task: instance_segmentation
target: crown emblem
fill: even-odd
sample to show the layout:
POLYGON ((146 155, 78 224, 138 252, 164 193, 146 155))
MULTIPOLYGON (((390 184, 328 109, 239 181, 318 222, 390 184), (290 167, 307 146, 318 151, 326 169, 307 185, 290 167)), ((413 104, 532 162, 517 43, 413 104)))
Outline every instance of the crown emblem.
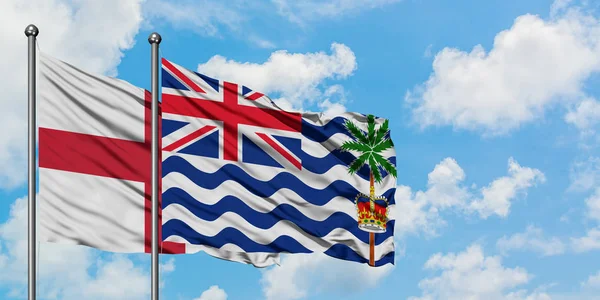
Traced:
POLYGON ((358 218, 358 228, 364 231, 375 233, 382 233, 386 232, 388 217, 388 202, 386 198, 382 196, 380 197, 373 197, 360 193, 355 199, 358 218))

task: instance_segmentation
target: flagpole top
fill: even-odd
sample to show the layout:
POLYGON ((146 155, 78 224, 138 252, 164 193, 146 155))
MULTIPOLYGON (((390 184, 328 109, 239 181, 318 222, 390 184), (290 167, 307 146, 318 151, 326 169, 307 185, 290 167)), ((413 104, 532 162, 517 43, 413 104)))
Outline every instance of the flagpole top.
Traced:
POLYGON ((27 26, 24 32, 27 37, 32 36, 37 37, 38 33, 39 35, 39 31, 38 29, 35 25, 31 24, 27 26))
POLYGON ((152 44, 160 44, 160 43, 162 39, 159 33, 154 32, 152 33, 151 33, 148 39, 149 43, 152 44))

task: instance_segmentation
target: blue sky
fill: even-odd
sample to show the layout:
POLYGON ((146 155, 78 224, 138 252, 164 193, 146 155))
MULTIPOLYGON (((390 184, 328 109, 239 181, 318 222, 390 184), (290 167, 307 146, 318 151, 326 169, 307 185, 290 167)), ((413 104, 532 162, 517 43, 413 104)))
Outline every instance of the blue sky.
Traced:
MULTIPOLYGON (((24 298, 26 285, 25 202, 17 199, 25 196, 26 64, 24 27, 31 22, 40 26, 39 47, 45 52, 91 71, 115 76, 149 89, 150 50, 146 39, 153 30, 162 34, 161 55, 190 69, 248 85, 295 109, 336 112, 342 110, 369 113, 390 119, 393 139, 396 145, 398 175, 396 245, 400 252, 395 267, 377 270, 316 255, 283 257, 281 266, 264 270, 219 260, 202 254, 162 258, 163 299, 363 299, 376 296, 392 299, 600 299, 600 187, 600 107, 598 86, 600 67, 600 9, 595 1, 541 0, 519 1, 366 0, 252 1, 235 0, 221 5, 221 1, 111 0, 101 4, 88 1, 5 1, 0 6, 0 35, 7 43, 0 47, 4 59, 0 84, 5 93, 0 101, 7 115, 0 122, 5 131, 0 139, 0 281, 0 299, 24 298)), ((116 256, 82 247, 40 246, 40 291, 44 299, 147 299, 149 290, 149 258, 143 255, 116 256)))

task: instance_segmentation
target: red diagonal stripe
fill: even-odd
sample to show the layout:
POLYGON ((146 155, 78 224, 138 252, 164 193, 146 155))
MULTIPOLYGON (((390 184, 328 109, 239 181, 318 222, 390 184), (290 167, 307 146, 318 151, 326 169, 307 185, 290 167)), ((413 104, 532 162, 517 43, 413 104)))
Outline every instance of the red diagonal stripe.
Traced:
POLYGON ((162 58, 162 64, 170 71, 181 80, 189 87, 193 89, 195 92, 204 93, 206 92, 187 77, 180 71, 167 60, 164 58, 162 58))
POLYGON ((289 161, 300 170, 302 169, 301 162, 299 161, 291 155, 284 149, 278 144, 270 138, 270 137, 263 133, 257 133, 259 132, 255 133, 262 139, 266 142, 285 158, 289 161))
POLYGON ((253 94, 247 97, 246 98, 246 99, 251 100, 253 101, 258 99, 264 96, 264 94, 256 92, 256 93, 253 94))
POLYGON ((173 151, 183 145, 199 137, 213 129, 217 126, 207 125, 203 127, 182 138, 171 144, 170 145, 163 148, 164 151, 173 151))

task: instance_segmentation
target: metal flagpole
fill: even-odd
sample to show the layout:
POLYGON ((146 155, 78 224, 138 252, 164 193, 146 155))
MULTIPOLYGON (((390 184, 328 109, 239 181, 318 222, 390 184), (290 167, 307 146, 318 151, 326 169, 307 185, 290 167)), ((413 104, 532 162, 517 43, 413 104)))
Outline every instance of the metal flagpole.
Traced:
POLYGON ((151 45, 151 78, 152 100, 151 111, 152 115, 151 124, 152 139, 151 144, 152 169, 151 178, 152 191, 151 195, 152 207, 152 223, 151 268, 151 300, 159 300, 159 257, 158 248, 159 244, 158 237, 158 211, 158 185, 159 181, 158 166, 158 139, 160 138, 158 134, 158 101, 159 87, 158 83, 159 59, 159 45, 162 39, 158 33, 153 33, 149 36, 148 40, 151 45))
POLYGON ((28 39, 28 300, 36 300, 36 38, 39 32, 38 28, 32 24, 25 28, 25 34, 28 39))

